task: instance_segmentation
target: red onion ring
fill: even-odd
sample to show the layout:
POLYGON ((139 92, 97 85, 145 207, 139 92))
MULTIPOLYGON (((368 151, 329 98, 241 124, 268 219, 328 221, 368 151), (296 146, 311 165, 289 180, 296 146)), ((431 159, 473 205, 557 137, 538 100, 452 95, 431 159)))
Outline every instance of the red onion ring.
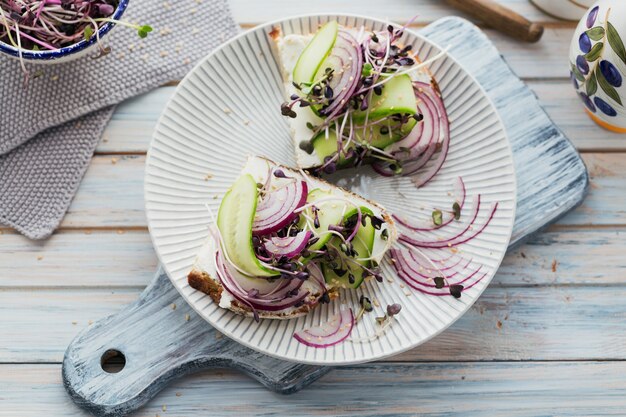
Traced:
MULTIPOLYGON (((438 93, 428 84, 420 82, 414 82, 414 89, 419 111, 423 117, 422 121, 404 138, 387 148, 400 158, 403 168, 402 175, 407 176, 415 175, 420 170, 432 159, 441 138, 441 149, 435 163, 421 175, 414 177, 413 181, 417 187, 421 187, 431 180, 439 171, 445 161, 449 149, 450 133, 448 116, 442 99, 438 93)), ((386 162, 377 162, 372 165, 376 172, 384 176, 394 176, 394 171, 389 167, 393 164, 386 162)))
POLYGON ((323 114, 331 117, 334 113, 343 108, 347 103, 347 99, 353 95, 358 85, 362 71, 363 61, 363 57, 361 47, 351 34, 343 30, 339 30, 336 42, 330 55, 327 59, 330 65, 323 64, 322 68, 330 67, 336 69, 330 85, 335 94, 328 107, 323 110, 323 114))
POLYGON ((295 339, 307 346, 315 348, 324 348, 333 346, 342 342, 349 337, 353 329, 355 321, 352 309, 343 309, 337 314, 330 318, 327 322, 317 326, 302 330, 293 334, 295 339))
MULTIPOLYGON (((443 213, 446 217, 442 219, 441 225, 436 225, 432 222, 419 225, 412 224, 408 221, 394 214, 392 216, 398 223, 413 231, 423 231, 423 232, 436 230, 444 227, 451 223, 455 218, 454 212, 448 211, 443 211, 443 213)), ((462 211, 466 200, 466 187, 461 177, 458 177, 454 185, 454 201, 459 204, 459 211, 462 211)))
POLYGON ((449 150, 450 138, 450 124, 443 100, 439 94, 428 84, 418 82, 413 83, 419 89, 421 88, 424 93, 419 95, 423 97, 430 96, 436 107, 442 124, 443 135, 441 144, 441 149, 437 159, 433 165, 425 172, 421 175, 413 179, 414 184, 419 188, 423 186, 431 180, 439 171, 445 162, 449 150))
POLYGON ((300 255, 307 245, 312 235, 312 231, 309 230, 305 231, 301 231, 294 236, 282 237, 273 236, 264 242, 264 246, 268 253, 279 257, 281 256, 285 256, 290 259, 300 255))
POLYGON ((295 211, 306 203, 308 191, 307 182, 298 180, 290 183, 277 190, 271 192, 261 201, 257 207, 255 218, 253 222, 252 229, 253 234, 258 235, 264 235, 275 232, 283 228, 293 221, 299 215, 295 211))
POLYGON ((474 201, 474 207, 471 220, 466 225, 464 229, 453 236, 446 239, 441 240, 421 241, 414 238, 410 237, 403 233, 400 233, 399 240, 416 247, 427 248, 441 248, 457 246, 466 242, 472 239, 482 232, 490 223, 496 212, 498 207, 498 203, 495 203, 491 208, 487 219, 483 224, 483 225, 469 235, 464 235, 474 224, 477 218, 480 207, 480 195, 477 195, 474 201))
POLYGON ((303 281, 298 279, 283 279, 286 284, 281 284, 281 289, 268 293, 251 296, 248 291, 243 290, 237 278, 242 279, 238 271, 230 268, 221 255, 221 250, 217 250, 215 259, 219 278, 225 290, 229 293, 236 299, 252 309, 256 317, 256 310, 269 311, 281 311, 292 307, 301 302, 309 295, 309 291, 300 291, 303 281))
MULTIPOLYGON (((408 256, 409 252, 413 254, 414 251, 392 248, 390 253, 395 261, 393 264, 400 278, 408 285, 412 288, 425 294, 439 296, 446 296, 450 295, 449 289, 450 285, 463 285, 463 291, 473 287, 481 281, 488 274, 485 272, 479 275, 482 265, 480 266, 469 275, 461 279, 451 279, 451 277, 445 277, 446 282, 443 288, 436 288, 436 285, 431 283, 434 277, 439 276, 434 272, 431 277, 425 278, 422 276, 415 277, 412 273, 414 267, 411 266, 411 260, 408 256)), ((416 262, 417 266, 421 264, 416 262)))

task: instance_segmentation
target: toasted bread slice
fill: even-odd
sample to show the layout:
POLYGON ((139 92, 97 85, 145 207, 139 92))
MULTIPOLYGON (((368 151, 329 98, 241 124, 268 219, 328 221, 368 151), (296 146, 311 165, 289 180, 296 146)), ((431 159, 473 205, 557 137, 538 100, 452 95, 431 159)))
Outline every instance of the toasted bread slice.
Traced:
MULTIPOLYGON (((393 220, 383 207, 377 203, 369 200, 317 178, 312 178, 297 170, 277 164, 268 159, 257 157, 249 157, 247 162, 243 169, 242 174, 251 174, 257 182, 264 183, 271 168, 280 168, 287 176, 296 178, 306 181, 310 190, 321 188, 330 191, 334 194, 343 196, 360 205, 368 208, 377 216, 385 220, 383 227, 376 232, 378 238, 383 230, 387 230, 388 240, 377 239, 373 251, 376 255, 375 260, 380 262, 386 249, 397 239, 397 232, 393 220)), ((210 296, 215 303, 238 314, 253 316, 253 312, 249 307, 235 299, 221 284, 215 263, 215 253, 217 249, 217 243, 213 237, 209 237, 201 248, 191 271, 188 275, 188 282, 191 287, 210 296)), ((259 318, 287 319, 304 315, 314 308, 321 295, 319 286, 310 279, 305 281, 302 286, 311 292, 303 305, 279 311, 267 311, 257 310, 259 318)), ((338 294, 337 290, 330 288, 329 293, 330 298, 335 298, 338 294)))
MULTIPOLYGON (((314 34, 303 35, 299 34, 283 35, 277 26, 270 34, 274 42, 274 49, 280 65, 284 83, 285 100, 289 101, 289 97, 300 92, 293 86, 293 71, 300 55, 313 38, 314 34)), ((314 113, 310 107, 293 106, 292 110, 296 112, 297 117, 288 119, 293 140, 298 167, 305 169, 320 167, 320 160, 315 151, 308 153, 300 148, 301 143, 312 139, 312 131, 307 125, 319 126, 325 121, 314 113)), ((428 67, 423 67, 409 73, 413 81, 418 81, 430 84, 439 92, 439 88, 428 67)), ((360 42, 359 36, 369 33, 367 27, 363 32, 359 28, 341 27, 349 32, 360 42)), ((421 62, 415 56, 417 66, 421 62)))

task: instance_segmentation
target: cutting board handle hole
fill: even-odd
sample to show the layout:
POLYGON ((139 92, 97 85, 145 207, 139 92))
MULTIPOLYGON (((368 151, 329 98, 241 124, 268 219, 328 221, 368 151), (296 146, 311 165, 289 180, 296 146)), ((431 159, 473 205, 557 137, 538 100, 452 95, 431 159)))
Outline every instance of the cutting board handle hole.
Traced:
POLYGON ((113 349, 109 349, 102 355, 101 360, 101 366, 104 371, 108 373, 117 373, 124 369, 126 363, 126 359, 123 353, 117 350, 113 349))

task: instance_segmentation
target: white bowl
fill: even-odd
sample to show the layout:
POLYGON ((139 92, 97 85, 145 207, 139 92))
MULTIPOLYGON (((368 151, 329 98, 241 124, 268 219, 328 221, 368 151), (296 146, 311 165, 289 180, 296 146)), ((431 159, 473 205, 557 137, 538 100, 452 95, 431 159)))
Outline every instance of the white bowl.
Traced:
MULTIPOLYGON (((449 191, 459 174, 465 179, 469 194, 481 193, 486 207, 495 202, 500 204, 496 216, 485 232, 462 246, 463 252, 487 268, 488 274, 480 283, 464 292, 461 298, 430 296, 404 289, 390 264, 382 262, 383 274, 394 282, 365 282, 358 291, 343 292, 341 296, 356 304, 363 293, 380 302, 376 312, 381 315, 385 306, 395 302, 402 304, 402 312, 381 338, 365 343, 344 342, 326 349, 317 349, 300 344, 292 336, 294 331, 322 322, 339 309, 340 301, 321 305, 306 316, 288 320, 263 320, 259 323, 219 307, 206 295, 189 287, 186 277, 199 249, 207 237, 210 220, 206 204, 216 213, 223 195, 237 178, 248 154, 265 156, 281 164, 295 166, 294 148, 287 121, 280 113, 280 104, 284 101, 283 82, 268 33, 277 25, 286 33, 310 33, 329 20, 338 20, 341 24, 382 30, 389 24, 381 20, 351 15, 331 14, 294 17, 263 25, 237 36, 200 62, 182 81, 162 114, 153 136, 146 164, 145 189, 146 212, 151 236, 158 256, 174 285, 200 316, 225 335, 251 348, 272 356, 298 362, 325 365, 349 364, 379 359, 413 348, 435 336, 463 315, 484 290, 498 268, 508 245, 514 222, 516 187, 513 163, 509 142, 496 110, 481 87, 454 59, 445 55, 430 67, 441 88, 451 121, 451 147, 446 163, 432 182, 418 190, 405 178, 386 178, 373 173, 370 169, 344 171, 344 178, 353 177, 353 190, 382 204, 393 213, 424 217, 432 214, 419 209, 422 204, 442 205, 450 203, 449 191)), ((412 44, 423 60, 438 53, 440 48, 414 32, 406 31, 401 41, 412 44)), ((361 338, 375 331, 375 313, 371 313, 354 328, 352 337, 361 338)))

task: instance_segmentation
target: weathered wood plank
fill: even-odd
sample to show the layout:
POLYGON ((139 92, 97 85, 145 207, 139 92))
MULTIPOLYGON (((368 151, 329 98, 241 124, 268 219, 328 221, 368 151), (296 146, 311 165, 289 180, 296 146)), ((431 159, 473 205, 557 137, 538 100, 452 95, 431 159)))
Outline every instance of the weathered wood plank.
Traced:
POLYGON ((595 154, 583 154, 583 159, 587 167, 590 177, 590 187, 589 194, 581 206, 564 217, 558 224, 565 225, 621 225, 626 224, 626 172, 626 154, 621 153, 609 154, 593 153, 595 154))
MULTIPOLYGON (((133 231, 86 231, 56 232, 46 241, 32 241, 16 233, 6 233, 0 236, 0 287, 20 287, 24 288, 51 287, 119 287, 130 286, 141 287, 146 285, 154 275, 158 262, 147 230, 133 231)), ((79 293, 73 293, 77 297, 81 298, 79 293)))
MULTIPOLYGON (((230 371, 213 371, 203 372, 173 383, 138 412, 136 416, 164 416, 173 417, 254 415, 260 412, 268 416, 294 415, 303 416, 386 416, 445 415, 482 416, 487 415, 526 416, 549 415, 587 416, 623 415, 626 399, 623 394, 626 387, 626 362, 582 362, 506 363, 445 363, 393 364, 385 363, 337 368, 305 390, 290 396, 277 396, 241 374, 230 371)), ((0 384, 3 388, 0 400, 0 417, 39 417, 45 415, 76 417, 88 416, 75 406, 62 390, 60 365, 0 365, 0 384)))
MULTIPOLYGON (((82 228, 97 227, 146 227, 143 197, 143 181, 145 157, 138 155, 102 155, 94 158, 72 203, 67 214, 62 223, 62 227, 82 228)), ((583 158, 591 170, 591 192, 581 207, 560 221, 560 225, 609 225, 626 224, 626 203, 619 197, 626 195, 626 182, 622 180, 626 175, 626 166, 623 162, 626 154, 584 154, 583 158)))
MULTIPOLYGON (((261 2, 253 0, 230 0, 230 6, 236 21, 241 24, 250 25, 277 19, 292 15, 315 13, 338 13, 350 11, 363 15, 375 16, 399 22, 405 22, 413 16, 417 15, 417 22, 426 23, 450 15, 465 15, 441 1, 437 0, 394 0, 393 4, 372 0, 361 0, 358 4, 358 10, 348 7, 345 3, 328 0, 320 0, 308 3, 304 9, 301 3, 287 0, 276 0, 261 2)), ((497 0, 502 4, 532 20, 550 22, 555 20, 541 12, 525 0, 497 0)))
POLYGON ((569 80, 543 80, 541 81, 527 81, 527 83, 536 94, 541 104, 554 122, 572 142, 580 152, 622 151, 626 150, 626 135, 615 133, 599 127, 584 113, 583 108, 569 80))
POLYGON ((127 155, 117 155, 113 156, 101 156, 93 158, 67 213, 62 222, 60 227, 128 227, 147 226, 144 212, 143 187, 145 156, 127 155))
MULTIPOLYGON (((80 230, 57 233, 44 243, 35 243, 16 233, 6 233, 0 236, 2 248, 0 252, 0 288, 110 287, 141 287, 146 285, 152 277, 158 262, 146 230, 130 230, 119 234, 116 230, 104 231, 93 231, 90 235, 80 230)), ((623 237, 626 229, 554 229, 541 233, 526 244, 507 255, 491 286, 556 285, 615 285, 624 283, 623 277, 626 264, 623 257, 626 247, 623 237), (552 272, 552 263, 556 260, 556 272, 552 272)))
MULTIPOLYGON (((393 358, 393 361, 415 360, 434 361, 495 360, 539 360, 626 359, 626 324, 623 301, 626 296, 626 287, 530 287, 502 288, 493 286, 487 289, 470 311, 440 336, 416 349, 393 358)), ((3 342, 0 346, 0 362, 60 362, 68 344, 79 331, 93 321, 115 312, 138 297, 140 289, 62 289, 58 290, 20 290, 0 291, 0 332, 3 336, 3 342)), ((166 313, 180 316, 181 321, 185 320, 183 309, 172 310, 168 305, 166 313)), ((202 320, 194 314, 191 320, 202 320)))

